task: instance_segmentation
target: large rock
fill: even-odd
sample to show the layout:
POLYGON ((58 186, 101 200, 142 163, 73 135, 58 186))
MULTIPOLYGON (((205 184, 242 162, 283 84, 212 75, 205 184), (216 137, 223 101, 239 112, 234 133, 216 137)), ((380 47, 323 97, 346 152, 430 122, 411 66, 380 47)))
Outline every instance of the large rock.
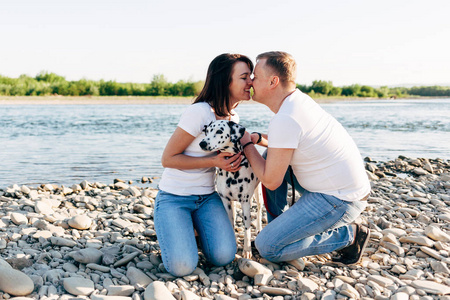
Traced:
POLYGON ((450 287, 446 285, 440 284, 432 281, 424 280, 414 280, 411 285, 416 288, 424 290, 425 292, 433 294, 442 295, 450 294, 450 287))
POLYGON ((73 217, 68 221, 68 225, 76 229, 83 230, 87 229, 91 226, 92 222, 91 218, 85 215, 78 215, 73 217))
POLYGON ((80 263, 87 264, 92 263, 96 264, 100 264, 102 259, 103 254, 104 253, 99 250, 94 248, 85 248, 78 251, 71 252, 70 255, 74 260, 80 263))
POLYGON ((241 272, 248 276, 253 278, 256 274, 267 274, 272 275, 272 271, 270 269, 263 265, 255 261, 249 259, 243 258, 242 258, 238 260, 238 265, 241 272))
POLYGON ((159 281, 155 281, 148 285, 144 293, 144 300, 176 300, 176 298, 172 295, 163 282, 159 281))
POLYGON ((28 224, 28 219, 24 214, 18 213, 11 213, 10 218, 11 220, 14 224, 19 226, 20 225, 28 224))
POLYGON ((437 241, 448 242, 450 242, 450 235, 444 232, 439 228, 435 226, 429 226, 425 229, 424 233, 430 238, 437 241))
POLYGON ((76 295, 81 295, 86 296, 90 294, 94 291, 94 282, 88 279, 87 279, 80 277, 71 277, 69 278, 65 278, 63 281, 63 285, 65 290, 71 294, 76 295))
POLYGON ((30 294, 34 289, 34 284, 31 278, 24 273, 2 264, 0 267, 0 291, 16 296, 24 296, 30 294))
POLYGON ((129 280, 130 280, 130 284, 134 285, 137 284, 143 287, 145 287, 154 281, 142 271, 134 267, 128 267, 126 275, 129 280))
POLYGON ((73 247, 77 245, 77 244, 75 241, 59 237, 52 236, 50 239, 50 242, 54 245, 58 246, 73 247))

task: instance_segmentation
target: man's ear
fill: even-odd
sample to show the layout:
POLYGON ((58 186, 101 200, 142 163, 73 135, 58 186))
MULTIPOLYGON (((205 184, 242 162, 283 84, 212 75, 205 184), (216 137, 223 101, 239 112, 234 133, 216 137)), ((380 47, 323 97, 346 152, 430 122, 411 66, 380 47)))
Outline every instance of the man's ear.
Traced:
POLYGON ((277 87, 280 82, 280 80, 278 76, 272 76, 270 82, 270 88, 272 89, 277 87))

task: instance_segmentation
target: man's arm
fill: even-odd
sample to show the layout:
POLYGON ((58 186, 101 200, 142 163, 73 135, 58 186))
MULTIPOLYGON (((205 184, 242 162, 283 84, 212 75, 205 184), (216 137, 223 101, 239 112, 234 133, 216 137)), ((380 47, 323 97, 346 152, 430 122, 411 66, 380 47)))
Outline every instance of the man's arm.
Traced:
MULTIPOLYGON (((286 172, 290 163, 294 150, 295 149, 275 148, 268 148, 267 153, 267 158, 265 159, 261 156, 253 144, 251 144, 245 147, 244 152, 252 167, 255 174, 267 189, 274 190, 280 186, 283 181, 286 172)), ((251 140, 247 132, 241 141, 244 145, 251 140)))

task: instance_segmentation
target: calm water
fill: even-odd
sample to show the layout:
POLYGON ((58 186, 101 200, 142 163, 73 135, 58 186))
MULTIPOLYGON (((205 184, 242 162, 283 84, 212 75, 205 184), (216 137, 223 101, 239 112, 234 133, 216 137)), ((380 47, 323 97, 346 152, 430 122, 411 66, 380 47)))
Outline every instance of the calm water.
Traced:
MULTIPOLYGON (((180 115, 187 105, 0 105, 0 188, 16 183, 35 185, 43 183, 51 183, 69 185, 85 180, 109 184, 116 178, 135 181, 143 176, 160 176, 162 172, 160 158, 165 145, 176 126, 180 115)), ((323 108, 337 118, 347 129, 358 145, 363 157, 369 156, 378 160, 394 159, 400 155, 431 158, 450 158, 450 99, 438 99, 436 100, 395 100, 357 101, 320 104, 323 108)), ((251 131, 265 132, 269 121, 274 114, 263 105, 240 105, 237 110, 241 119, 241 123, 251 131)), ((156 187, 157 180, 151 185, 156 187)))

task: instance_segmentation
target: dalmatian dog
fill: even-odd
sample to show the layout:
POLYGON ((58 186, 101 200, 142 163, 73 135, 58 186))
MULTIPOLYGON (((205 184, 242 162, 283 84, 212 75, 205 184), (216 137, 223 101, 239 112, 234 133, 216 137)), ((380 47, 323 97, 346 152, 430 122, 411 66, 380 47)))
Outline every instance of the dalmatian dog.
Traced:
MULTIPOLYGON (((234 172, 230 172, 217 168, 216 177, 216 190, 220 196, 231 222, 235 227, 235 219, 236 211, 233 201, 239 201, 241 205, 245 227, 244 236, 243 257, 248 258, 252 257, 251 246, 251 203, 254 193, 257 206, 257 232, 260 232, 262 228, 261 221, 262 195, 259 186, 259 181, 255 175, 246 157, 242 159, 240 171, 234 172)), ((212 152, 214 151, 227 152, 232 154, 236 154, 243 151, 240 141, 246 131, 244 127, 232 121, 222 120, 218 120, 211 123, 204 128, 205 137, 199 144, 203 150, 212 152)))

